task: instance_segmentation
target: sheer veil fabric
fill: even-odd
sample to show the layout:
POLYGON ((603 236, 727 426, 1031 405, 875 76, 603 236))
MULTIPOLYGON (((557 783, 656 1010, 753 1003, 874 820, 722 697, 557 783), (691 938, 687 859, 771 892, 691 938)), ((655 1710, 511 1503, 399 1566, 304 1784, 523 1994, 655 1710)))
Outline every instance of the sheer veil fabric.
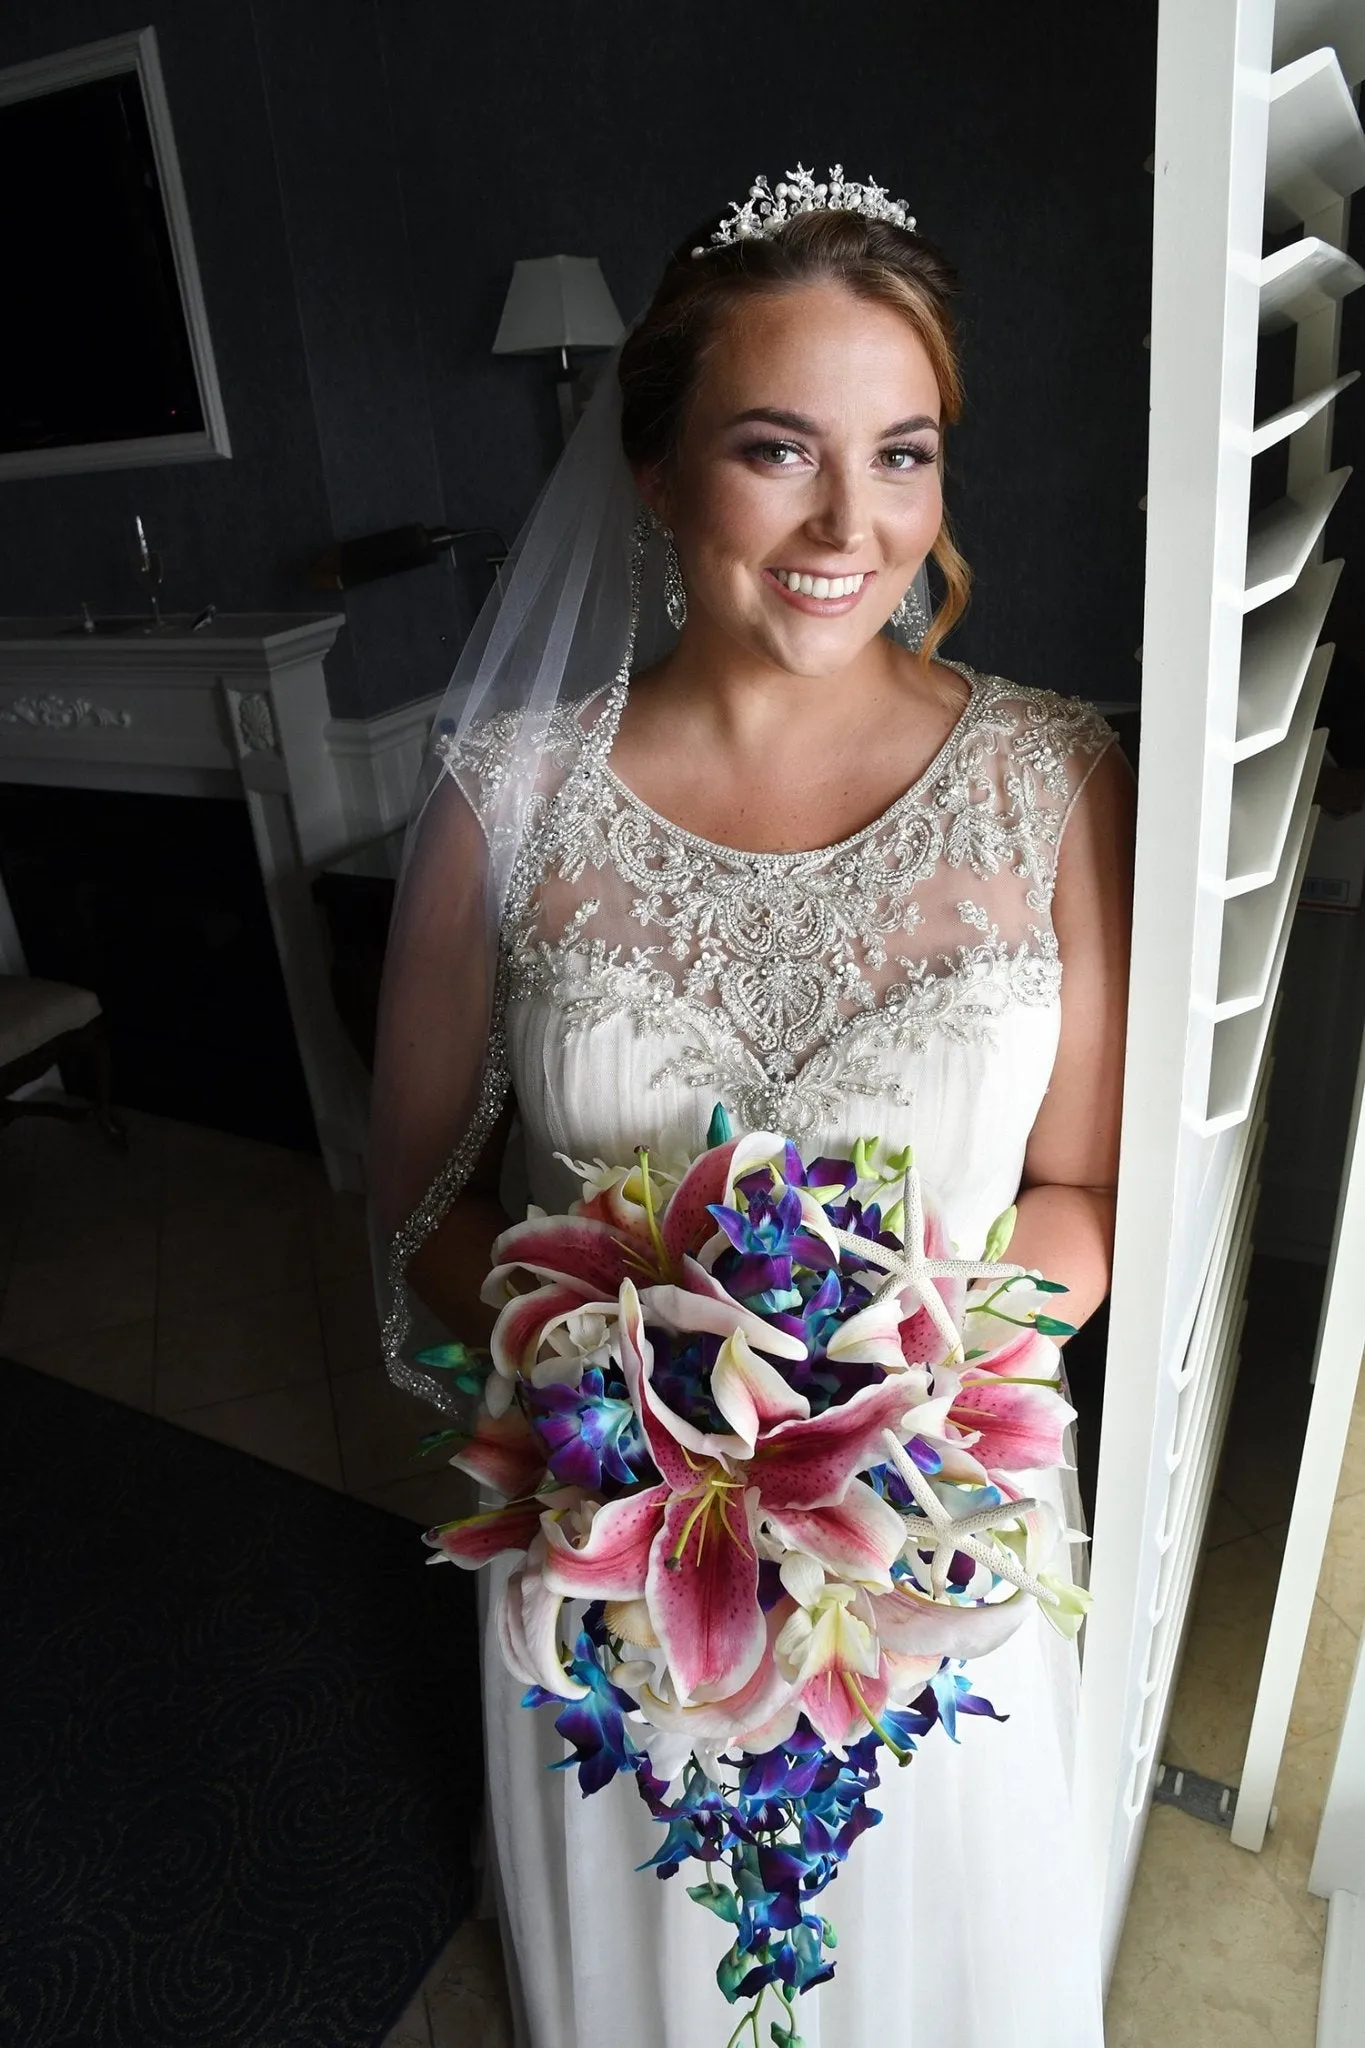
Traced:
MULTIPOLYGON (((461 1405, 436 1378, 411 1362, 413 1331, 422 1318, 405 1285, 406 1266, 462 1189, 508 1097, 500 936, 519 895, 534 887, 534 851, 554 774, 546 752, 558 711, 655 663, 677 639, 665 609, 665 539, 643 507, 622 451, 618 348, 605 360, 587 408, 521 532, 453 672, 433 725, 414 798, 386 958, 381 1004, 370 1164, 372 1226, 389 1291, 384 1350, 391 1378, 443 1409, 461 1405), (497 772, 474 781, 468 763, 472 752, 487 756, 492 736, 497 772)), ((924 570, 914 586, 927 617, 930 604, 924 570)))
POLYGON ((407 1263, 459 1194, 500 1113, 507 1092, 499 980, 499 934, 540 814, 537 793, 545 738, 558 705, 624 672, 632 659, 655 659, 668 625, 662 602, 663 540, 640 527, 641 505, 620 447, 620 400, 614 353, 606 364, 588 408, 537 502, 455 668, 433 727, 415 795, 387 952, 381 1005, 370 1167, 372 1218, 385 1252, 390 1298, 384 1341, 390 1377, 441 1407, 459 1406, 438 1381, 406 1358, 413 1318, 404 1280, 407 1263), (501 764, 495 787, 473 791, 454 765, 471 732, 490 725, 499 735, 501 764))

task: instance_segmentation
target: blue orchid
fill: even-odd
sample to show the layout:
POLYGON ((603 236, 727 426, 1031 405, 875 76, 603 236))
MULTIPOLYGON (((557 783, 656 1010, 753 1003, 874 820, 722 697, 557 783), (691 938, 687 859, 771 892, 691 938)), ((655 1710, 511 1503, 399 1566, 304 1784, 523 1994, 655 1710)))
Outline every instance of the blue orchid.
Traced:
POLYGON ((621 1381, 618 1392, 609 1388, 601 1367, 586 1368, 577 1387, 556 1381, 541 1386, 525 1383, 521 1396, 532 1427, 545 1448, 549 1470, 561 1484, 600 1492, 605 1485, 633 1486, 651 1467, 638 1420, 621 1381))
MULTIPOLYGON (((927 1689, 937 1704, 937 1719, 950 1739, 957 1741, 957 1715, 962 1714, 984 1716, 1003 1723, 1010 1717, 997 1712, 987 1698, 973 1691, 970 1680, 960 1671, 952 1672, 946 1663, 930 1681, 927 1689)), ((922 1693, 915 1704, 920 1705, 925 1697, 922 1693)))
POLYGON ((534 1685, 523 1697, 523 1706, 557 1705, 562 1709, 555 1721, 556 1730, 572 1745, 574 1755, 549 1767, 557 1770, 577 1767, 584 1797, 604 1788, 619 1772, 636 1769, 640 1755, 625 1730, 624 1713, 633 1709, 635 1702, 608 1679, 586 1628, 579 1633, 568 1674, 587 1689, 583 1697, 566 1703, 561 1696, 534 1685))
POLYGON ((712 1203, 709 1210, 734 1249, 716 1261, 715 1272, 733 1296, 763 1313, 801 1308, 801 1297, 794 1285, 793 1266, 824 1273, 838 1263, 832 1246, 807 1227, 800 1195, 788 1186, 777 1197, 770 1183, 755 1185, 764 1177, 752 1176, 740 1186, 747 1193, 745 1210, 712 1203))

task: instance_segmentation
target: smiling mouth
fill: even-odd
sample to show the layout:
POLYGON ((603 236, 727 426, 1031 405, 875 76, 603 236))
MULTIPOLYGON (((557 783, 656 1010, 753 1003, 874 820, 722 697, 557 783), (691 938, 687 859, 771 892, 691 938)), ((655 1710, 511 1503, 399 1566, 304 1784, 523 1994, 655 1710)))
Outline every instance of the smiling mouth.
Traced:
POLYGON ((764 573, 784 600, 799 609, 818 615, 837 615, 852 609, 859 601, 865 588, 875 577, 875 572, 861 572, 832 577, 783 568, 767 568, 764 573))

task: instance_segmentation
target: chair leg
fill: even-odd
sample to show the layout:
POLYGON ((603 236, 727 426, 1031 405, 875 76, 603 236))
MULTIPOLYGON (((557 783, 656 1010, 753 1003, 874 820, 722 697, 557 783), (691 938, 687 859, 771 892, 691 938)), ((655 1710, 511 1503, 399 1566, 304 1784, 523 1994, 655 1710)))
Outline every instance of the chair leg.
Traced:
POLYGON ((108 1035, 102 1018, 98 1018, 88 1027, 94 1074, 93 1116, 101 1130, 117 1149, 126 1152, 129 1142, 128 1132, 111 1103, 111 1062, 108 1035))

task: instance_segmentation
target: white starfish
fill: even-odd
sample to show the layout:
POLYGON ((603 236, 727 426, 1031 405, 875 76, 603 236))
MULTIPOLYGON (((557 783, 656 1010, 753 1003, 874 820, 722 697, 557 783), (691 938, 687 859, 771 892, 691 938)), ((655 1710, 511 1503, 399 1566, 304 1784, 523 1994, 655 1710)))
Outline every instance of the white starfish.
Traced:
POLYGON ((931 1258, 925 1252, 923 1197, 918 1169, 911 1165, 906 1171, 903 1194, 903 1250, 898 1252, 852 1233, 836 1229, 832 1232, 840 1247, 880 1269, 885 1276, 872 1298, 874 1302, 912 1287, 946 1346, 948 1359, 964 1351, 961 1335, 933 1281, 937 1278, 976 1279, 1012 1279, 1024 1276, 1027 1269, 1015 1264, 957 1258, 931 1258))
POLYGON ((1059 1605, 1057 1597, 1021 1563, 1013 1551, 992 1539, 980 1540, 977 1533, 1017 1521, 1041 1505, 1031 1497, 973 1511, 955 1519, 891 1429, 883 1437, 889 1454, 928 1522, 923 1541, 917 1529, 910 1538, 916 1551, 931 1551, 930 1582, 934 1598, 941 1598, 946 1590, 953 1554, 960 1551, 1023 1591, 1049 1605, 1059 1605))

